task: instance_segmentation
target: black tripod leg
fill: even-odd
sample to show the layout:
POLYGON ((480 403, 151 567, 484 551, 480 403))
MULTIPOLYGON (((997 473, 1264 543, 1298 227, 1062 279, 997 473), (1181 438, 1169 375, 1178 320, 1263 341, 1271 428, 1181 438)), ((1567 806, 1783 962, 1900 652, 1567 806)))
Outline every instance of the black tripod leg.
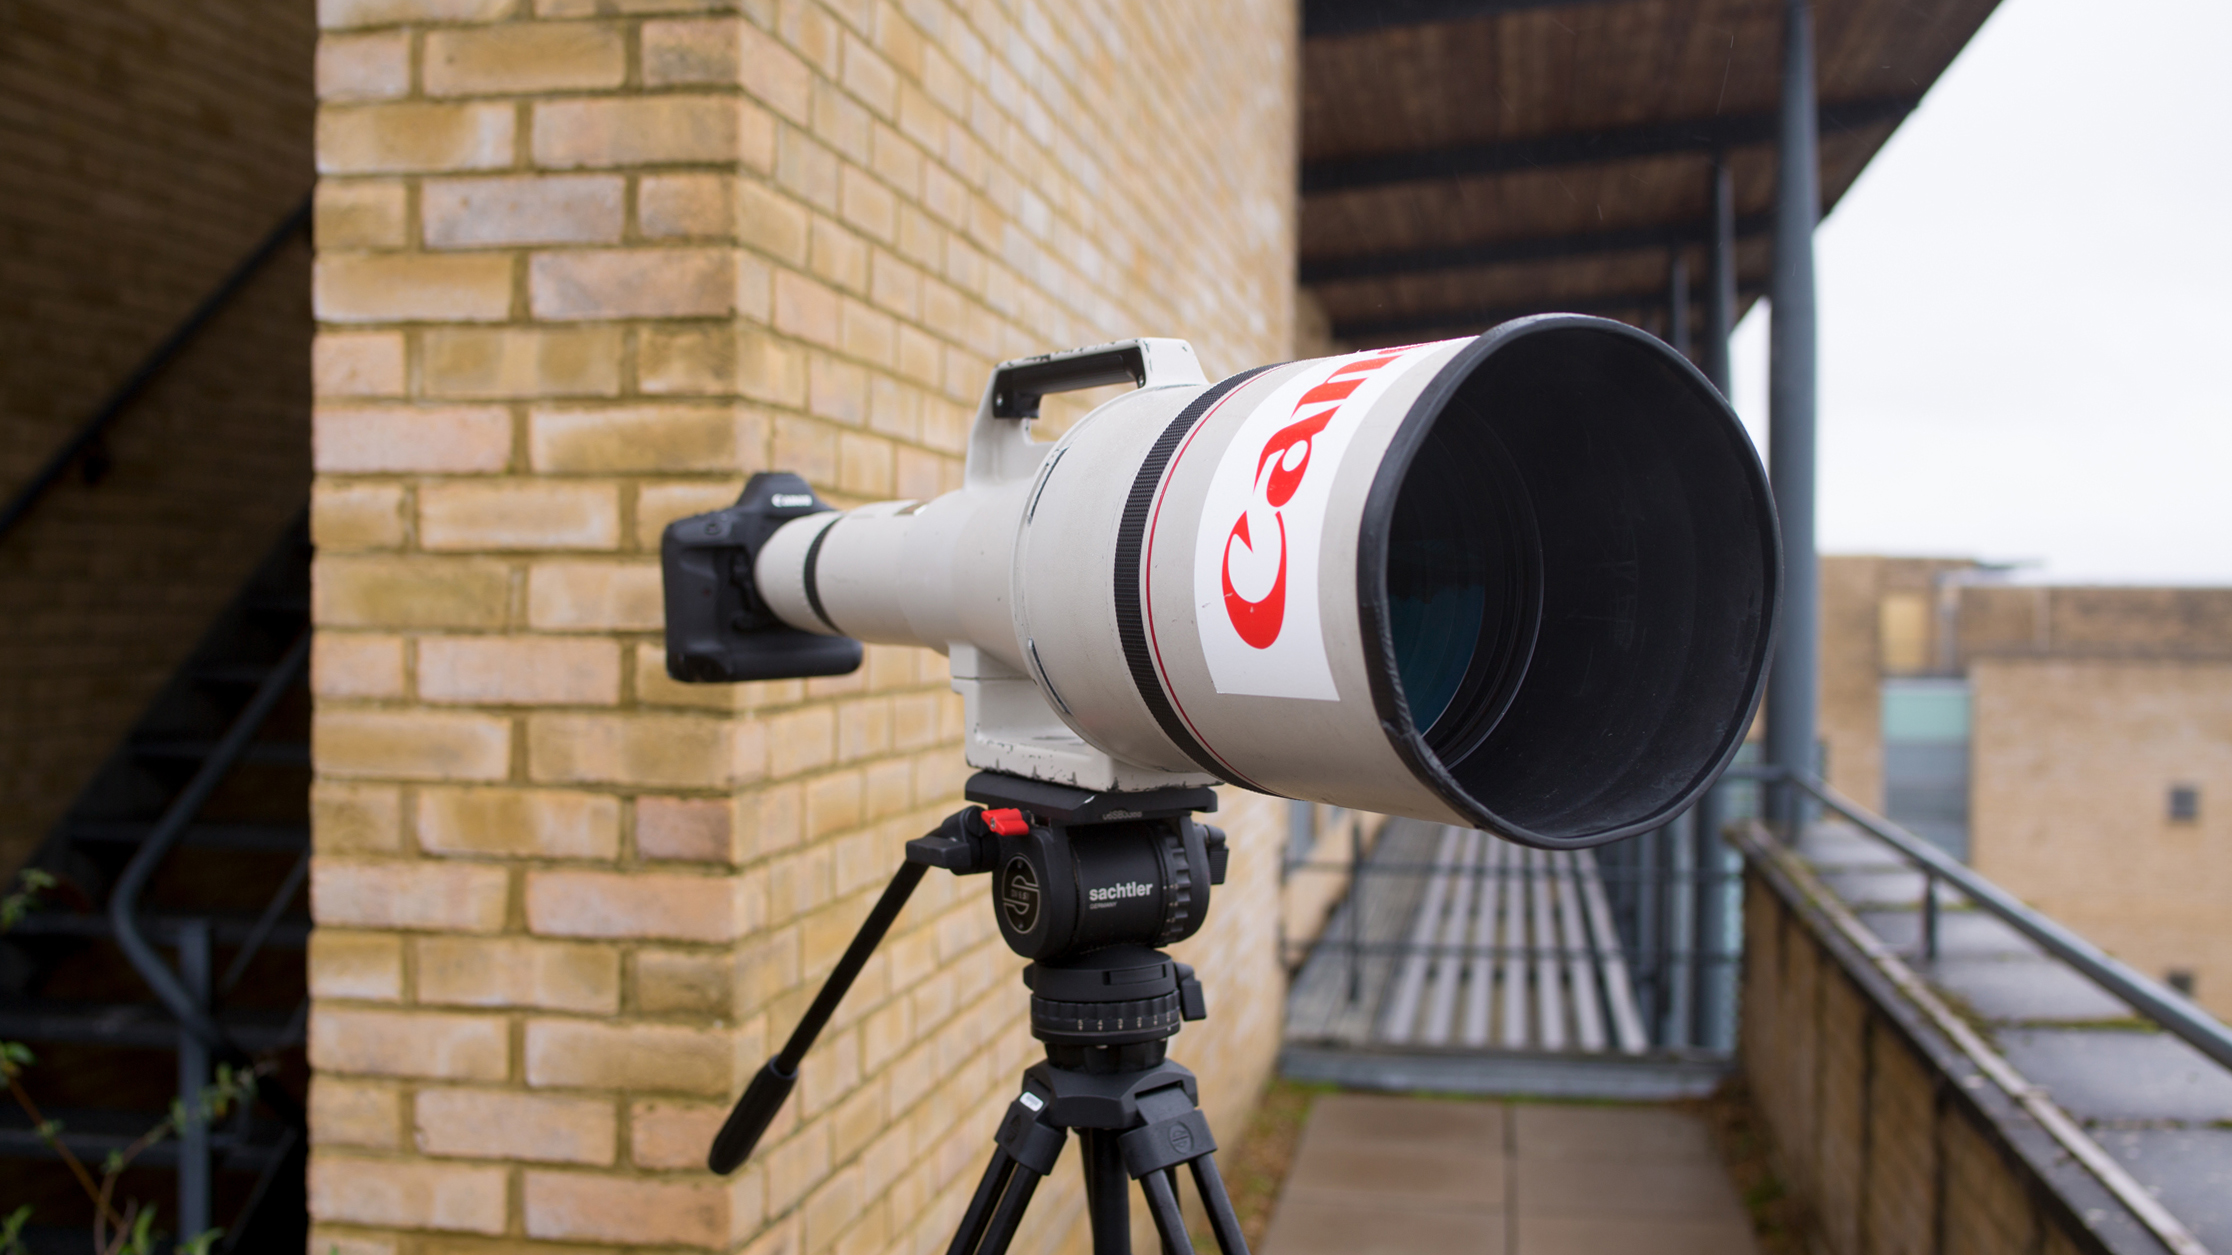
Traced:
POLYGON ((1040 1179, 1039 1175, 1026 1168, 1016 1173, 1000 1200, 980 1245, 973 1255, 1005 1255, 1040 1179))
POLYGON ((1198 1191, 1202 1198, 1213 1235, 1223 1255, 1247 1255, 1247 1246, 1238 1220, 1211 1153, 1206 1153, 1191 1161, 1190 1165, 1198 1191))
POLYGON ((1006 1191, 1015 1169, 1015 1161, 1002 1149, 996 1149, 948 1248, 948 1255, 974 1255, 983 1239, 996 1205, 1006 1191))
POLYGON ((1194 1249, 1186 1232, 1176 1194, 1172 1186, 1170 1174, 1163 1171, 1153 1171, 1139 1179, 1165 1251, 1173 1255, 1194 1255, 1194 1249))
MULTIPOLYGON (((1165 1169, 1164 1174, 1174 1199, 1178 1200, 1176 1204, 1180 1228, 1184 1229, 1182 1198, 1179 1194, 1179 1184, 1176 1168, 1165 1169)), ((1165 1255, 1177 1255, 1166 1238, 1163 1243, 1165 1255)))
POLYGON ((1128 1178, 1117 1142, 1117 1134, 1110 1130, 1086 1129, 1078 1131, 1083 1142, 1090 1227, 1095 1255, 1131 1255, 1128 1178))
POLYGON ((1045 1109, 1044 1099, 1027 1089, 1007 1110, 996 1138, 997 1148, 948 1249, 948 1255, 1004 1255, 1040 1179, 1054 1168, 1067 1135, 1064 1130, 1039 1118, 1045 1109))

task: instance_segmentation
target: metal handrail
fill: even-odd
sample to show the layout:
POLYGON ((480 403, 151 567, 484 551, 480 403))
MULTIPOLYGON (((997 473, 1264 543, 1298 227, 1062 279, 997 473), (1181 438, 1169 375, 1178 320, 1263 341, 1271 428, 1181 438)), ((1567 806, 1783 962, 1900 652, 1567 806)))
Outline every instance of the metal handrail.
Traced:
POLYGON ((39 500, 65 476, 71 466, 100 440, 108 427, 215 315, 236 295, 289 238, 310 224, 313 199, 307 194, 134 369, 78 429, 0 509, 0 538, 25 519, 39 500))
POLYGON ((1974 1027, 1955 1014, 1928 984, 1889 949, 1845 904, 1830 894, 1811 868, 1789 848, 1775 841, 1756 818, 1732 831, 1731 840, 1771 881, 1781 881, 1801 913, 1812 913, 1851 946, 1987 1078, 2036 1121, 2069 1157, 2080 1164, 2174 1255, 2210 1255, 2207 1250, 2175 1215, 2057 1104, 2046 1090, 2024 1078, 1974 1027))
MULTIPOLYGON (((1932 844, 1856 804, 1808 773, 1791 773, 1779 767, 1746 765, 1727 772, 1733 778, 1792 783, 1833 811, 1892 848, 1923 871, 1926 877, 1945 880, 1978 906, 2136 1009, 2142 1016, 2228 1069, 2232 1069, 2232 1029, 2173 991, 2114 958, 2069 929, 2016 898, 1932 844)), ((1934 888, 1926 883, 1924 900, 1934 906, 1934 888)))
POLYGON ((137 904, 159 864, 240 758, 287 691, 302 676, 310 653, 311 633, 306 629, 262 682, 180 794, 173 801, 122 872, 109 900, 108 911, 115 937, 130 963, 159 999, 196 1039, 231 1059, 247 1057, 158 954, 141 929, 137 904))

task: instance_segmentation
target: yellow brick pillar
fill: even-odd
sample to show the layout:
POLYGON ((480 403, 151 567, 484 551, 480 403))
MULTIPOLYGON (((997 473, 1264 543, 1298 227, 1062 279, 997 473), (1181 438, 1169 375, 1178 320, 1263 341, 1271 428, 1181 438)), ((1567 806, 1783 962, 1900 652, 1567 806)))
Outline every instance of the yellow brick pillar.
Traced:
MULTIPOLYGON (((321 0, 315 458, 316 622, 312 1250, 374 1255, 634 1248, 821 1252, 925 1249, 957 1217, 1019 1070, 1034 1058, 1015 962, 995 938, 981 883, 932 876, 808 1063, 803 1085, 749 1167, 725 1181, 702 1170, 704 1146, 742 1081, 794 1022, 912 838, 960 802, 959 708, 935 654, 874 648, 860 674, 832 680, 686 689, 663 676, 656 551, 666 521, 730 501, 750 470, 792 468, 841 501, 929 495, 956 484, 965 425, 988 366, 1002 357, 1133 333, 1189 335, 1222 372, 1286 356, 1292 318, 1294 13, 1289 3, 1143 6, 756 2, 740 14, 685 0, 321 0)), ((1188 1028, 1175 1053, 1203 1074, 1213 1117, 1234 1133, 1275 1049, 1281 985, 1273 951, 1280 817, 1274 803, 1228 798, 1236 868, 1209 930, 1180 956, 1215 963, 1211 1023, 1188 1028)), ((1082 1195, 1069 1165, 1043 1191, 1020 1251, 1076 1242, 1082 1195)))

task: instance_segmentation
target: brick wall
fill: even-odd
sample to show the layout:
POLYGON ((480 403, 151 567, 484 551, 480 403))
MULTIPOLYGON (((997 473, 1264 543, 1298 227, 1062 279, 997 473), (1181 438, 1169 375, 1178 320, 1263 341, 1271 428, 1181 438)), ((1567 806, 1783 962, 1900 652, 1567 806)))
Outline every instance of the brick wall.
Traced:
MULTIPOLYGON (((5 8, 0 73, 0 292, 0 499, 8 499, 185 316, 307 193, 311 180, 311 14, 293 0, 123 0, 91 6, 54 0, 16 0, 5 8)), ((308 498, 307 247, 289 243, 111 429, 108 476, 92 486, 73 473, 0 546, 0 733, 0 873, 11 873, 91 776, 308 498)))
POLYGON ((2195 996, 2218 1016, 2232 1015, 2232 938, 2224 926, 2226 902, 2232 902, 2232 662, 1984 657, 1971 665, 1974 711, 1971 757, 1973 824, 1971 862, 1987 877, 2158 980, 2177 969, 2193 975, 2195 996), (2172 819, 2167 796, 2174 785, 2198 788, 2200 807, 2195 820, 2172 819))
MULTIPOLYGON (((709 5, 673 0, 321 0, 318 75, 316 738, 312 1202, 316 1250, 405 1255, 638 1245, 765 1252, 923 1250, 943 1245, 1020 1070, 1033 1058, 1016 962, 996 939, 982 884, 932 875, 806 1066, 804 1082, 753 1163, 725 1182, 698 1166, 720 1112, 801 1011, 911 838, 960 802, 959 708, 937 655, 876 647, 855 677, 717 688, 676 686, 662 672, 655 545, 666 520, 729 501, 752 469, 792 468, 844 503, 954 486, 966 424, 989 365, 1008 356, 1140 333, 1191 337, 1213 375, 1287 356, 1292 323, 1294 14, 1290 3, 1011 6, 920 1, 709 5)), ((1279 804, 1227 792, 1235 867, 1205 934, 1180 949, 1208 975, 1212 1020, 1187 1027, 1174 1054, 1202 1073, 1212 1119, 1233 1132, 1276 1051, 1279 804)), ((1082 1201, 1071 1156, 1042 1193, 1019 1251, 1076 1245, 1082 1201)))
MULTIPOLYGON (((1797 859, 1779 850, 1765 859, 1755 852, 1746 876, 1739 1055, 1743 1077, 1766 1133, 1777 1177, 1799 1204, 1805 1249, 1836 1255, 2031 1252, 2058 1255, 2115 1250, 2099 1234, 2128 1235, 2134 1225, 2122 1206, 1825 923, 1818 902, 1828 895, 1817 883, 1801 884, 1776 867, 1797 859)), ((1755 828, 1760 850, 1773 839, 1755 828)))
POLYGON ((1881 811, 1883 801, 1880 682, 1883 669, 1879 609, 1883 596, 1885 558, 1828 556, 1821 560, 1819 716, 1819 735, 1825 746, 1826 778, 1831 785, 1863 805, 1881 811))

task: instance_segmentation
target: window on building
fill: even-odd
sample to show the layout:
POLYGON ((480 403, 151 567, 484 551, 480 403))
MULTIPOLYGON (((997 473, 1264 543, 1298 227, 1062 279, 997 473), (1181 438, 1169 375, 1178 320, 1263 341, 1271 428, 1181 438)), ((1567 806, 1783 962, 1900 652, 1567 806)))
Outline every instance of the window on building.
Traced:
POLYGON ((1967 858, 1969 830, 1969 757, 1971 694, 1966 680, 1938 678, 1892 678, 1884 680, 1881 692, 1881 727, 1886 814, 1957 858, 1967 858))
POLYGON ((2196 785, 2172 785, 2168 794, 2168 819, 2174 822, 2196 822, 2199 818, 2200 792, 2196 785))
POLYGON ((2189 998, 2194 997, 2195 985, 2195 973, 2190 969, 2174 968, 2168 970, 2165 975, 2165 983, 2172 989, 2189 998))

